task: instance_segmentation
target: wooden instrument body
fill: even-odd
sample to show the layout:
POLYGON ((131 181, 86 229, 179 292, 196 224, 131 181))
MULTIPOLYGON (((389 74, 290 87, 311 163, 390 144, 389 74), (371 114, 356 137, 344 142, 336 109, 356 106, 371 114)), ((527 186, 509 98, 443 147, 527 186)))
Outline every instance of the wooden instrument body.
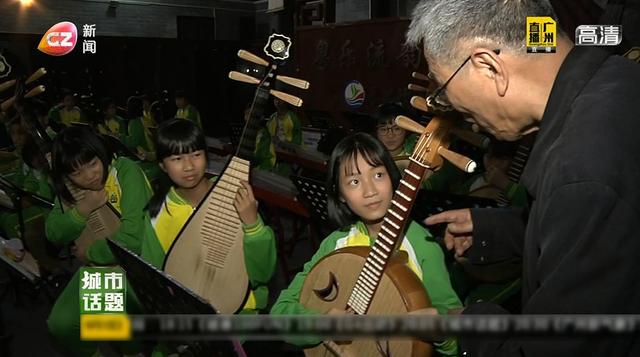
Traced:
MULTIPOLYGON (((87 219, 85 228, 80 235, 74 242, 77 251, 76 255, 86 264, 86 251, 96 240, 105 239, 113 235, 119 230, 121 223, 120 217, 116 210, 107 202, 106 204, 91 213, 87 219)), ((66 182, 67 187, 77 202, 84 196, 84 190, 80 189, 69 181, 66 182)), ((65 207, 65 209, 71 209, 71 207, 65 207)))
POLYGON ((119 215, 115 211, 115 209, 108 204, 105 205, 91 213, 87 220, 85 228, 79 237, 75 241, 76 248, 80 251, 84 252, 94 241, 107 238, 113 235, 119 230, 121 222, 119 215))
POLYGON ((189 219, 180 232, 167 253, 163 269, 168 274, 206 300, 219 312, 225 314, 235 313, 243 307, 249 292, 249 281, 245 264, 243 242, 244 235, 241 222, 233 203, 237 191, 240 186, 240 180, 249 182, 249 162, 233 156, 223 173, 189 219))
MULTIPOLYGON (((306 307, 326 314, 332 308, 345 309, 349 298, 371 248, 360 246, 342 248, 335 251, 321 259, 312 269, 306 278, 301 291, 300 302, 306 307)), ((397 252, 390 260, 384 271, 384 275, 369 307, 368 314, 383 315, 393 315, 402 314, 431 306, 431 302, 421 281, 406 264, 407 256, 405 252, 397 252)), ((423 341, 407 339, 394 339, 387 342, 391 356, 428 356, 432 354, 432 345, 423 341)), ((346 344, 338 344, 343 350, 350 351, 352 356, 381 356, 375 340, 369 339, 352 341, 346 344)), ((305 356, 335 356, 332 352, 321 344, 315 347, 305 350, 305 356)), ((382 346, 386 347, 386 341, 378 341, 382 346)))

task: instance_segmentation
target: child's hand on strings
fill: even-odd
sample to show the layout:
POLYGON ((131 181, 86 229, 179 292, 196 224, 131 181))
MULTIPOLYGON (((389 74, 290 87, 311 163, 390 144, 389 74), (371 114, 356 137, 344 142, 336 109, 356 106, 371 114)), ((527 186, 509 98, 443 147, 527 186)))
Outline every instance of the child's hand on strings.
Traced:
POLYGON ((106 204, 107 200, 107 191, 103 189, 98 191, 87 190, 83 192, 82 198, 78 200, 76 207, 77 212, 84 217, 87 217, 94 211, 106 204))
POLYGON ((240 181, 242 186, 238 190, 234 201, 234 205, 242 222, 246 225, 251 225, 257 222, 258 207, 258 203, 254 196, 252 189, 248 182, 244 181, 240 181))

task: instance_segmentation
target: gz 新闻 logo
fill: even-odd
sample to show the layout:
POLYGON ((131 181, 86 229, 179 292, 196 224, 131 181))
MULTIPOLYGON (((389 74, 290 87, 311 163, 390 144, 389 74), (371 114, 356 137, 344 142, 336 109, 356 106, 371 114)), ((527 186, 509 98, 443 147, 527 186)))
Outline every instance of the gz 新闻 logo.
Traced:
POLYGON ((56 56, 62 56, 71 52, 76 46, 78 35, 76 26, 70 22, 61 22, 51 27, 44 35, 40 41, 37 49, 49 55, 56 56))

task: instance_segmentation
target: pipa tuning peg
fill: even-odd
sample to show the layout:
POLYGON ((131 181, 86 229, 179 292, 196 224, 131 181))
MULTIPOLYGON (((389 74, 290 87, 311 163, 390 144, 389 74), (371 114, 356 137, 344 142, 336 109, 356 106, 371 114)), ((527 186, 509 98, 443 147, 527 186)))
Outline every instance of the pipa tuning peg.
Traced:
POLYGON ((442 146, 438 148, 438 153, 444 158, 460 169, 468 173, 473 173, 478 165, 471 159, 467 157, 447 149, 442 146))
POLYGON ((458 128, 451 128, 450 133, 467 142, 473 145, 482 149, 486 149, 490 144, 490 140, 488 137, 469 130, 466 130, 458 128))
POLYGON ((422 134, 425 130, 426 128, 422 126, 422 125, 407 117, 402 115, 400 115, 395 118, 395 123, 400 127, 408 131, 410 131, 418 134, 422 134))
POLYGON ((426 112, 430 112, 426 99, 422 97, 417 96, 413 96, 410 100, 410 104, 415 108, 421 111, 426 112))
POLYGON ((425 93, 429 90, 426 87, 419 85, 411 83, 406 87, 410 90, 425 93))
POLYGON ((428 76, 418 72, 412 72, 412 77, 416 79, 425 81, 429 81, 429 80, 428 76))
MULTIPOLYGON (((28 92, 24 94, 24 98, 31 98, 36 96, 44 92, 45 90, 45 86, 41 85, 39 85, 32 89, 28 92)), ((0 110, 5 111, 9 108, 15 103, 16 97, 17 96, 13 96, 0 104, 0 110)))
POLYGON ((265 67, 269 66, 269 62, 268 62, 260 57, 248 51, 242 49, 238 51, 238 57, 245 60, 265 67))
POLYGON ((277 75, 276 80, 280 81, 287 84, 294 86, 301 89, 307 89, 310 87, 310 83, 307 81, 300 79, 292 77, 287 76, 277 75))
POLYGON ((301 98, 276 90, 272 90, 268 91, 274 96, 294 106, 299 107, 301 106, 303 102, 301 98))
POLYGON ((25 84, 29 84, 37 80, 43 76, 47 73, 46 69, 42 67, 43 68, 40 68, 31 75, 25 82, 25 84))
POLYGON ((260 83, 260 80, 256 78, 246 74, 240 72, 234 71, 230 71, 228 75, 229 78, 236 81, 252 84, 256 84, 256 85, 260 83))
POLYGON ((4 91, 10 88, 16 84, 16 80, 10 80, 2 83, 0 83, 0 92, 4 91))

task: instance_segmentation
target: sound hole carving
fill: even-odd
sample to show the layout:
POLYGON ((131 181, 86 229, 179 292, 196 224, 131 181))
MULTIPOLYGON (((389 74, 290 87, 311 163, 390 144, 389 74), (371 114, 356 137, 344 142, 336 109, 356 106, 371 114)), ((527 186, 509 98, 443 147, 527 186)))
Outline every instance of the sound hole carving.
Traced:
POLYGON ((322 300, 327 302, 331 302, 337 298, 339 292, 339 288, 336 279, 335 275, 331 272, 329 274, 329 279, 328 283, 326 287, 313 290, 317 297, 322 300))

